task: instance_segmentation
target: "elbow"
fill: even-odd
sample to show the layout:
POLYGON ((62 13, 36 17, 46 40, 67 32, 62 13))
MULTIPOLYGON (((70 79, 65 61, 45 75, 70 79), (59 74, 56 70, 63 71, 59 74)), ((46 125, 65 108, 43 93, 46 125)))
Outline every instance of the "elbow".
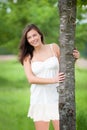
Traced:
POLYGON ((28 79, 28 82, 31 84, 33 84, 33 81, 30 79, 28 79))
POLYGON ((34 84, 35 82, 33 78, 31 76, 30 78, 29 76, 28 81, 30 84, 34 84))
POLYGON ((34 84, 34 82, 32 80, 28 80, 28 81, 30 84, 34 84))

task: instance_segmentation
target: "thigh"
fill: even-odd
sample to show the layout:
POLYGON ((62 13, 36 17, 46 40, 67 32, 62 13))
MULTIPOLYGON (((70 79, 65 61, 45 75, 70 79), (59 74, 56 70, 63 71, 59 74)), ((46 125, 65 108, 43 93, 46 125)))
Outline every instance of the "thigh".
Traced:
POLYGON ((35 130, 49 130, 49 122, 41 121, 36 121, 35 124, 35 130))
POLYGON ((60 130, 59 125, 59 120, 52 120, 52 125, 53 123, 54 130, 60 130))

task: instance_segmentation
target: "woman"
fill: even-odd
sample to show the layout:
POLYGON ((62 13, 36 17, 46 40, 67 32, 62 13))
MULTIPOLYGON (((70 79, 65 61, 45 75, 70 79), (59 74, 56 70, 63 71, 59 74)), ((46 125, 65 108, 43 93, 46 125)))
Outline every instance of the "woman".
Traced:
MULTIPOLYGON (((28 114, 28 117, 30 117, 34 120, 35 124, 35 129, 38 130, 48 130, 49 128, 49 123, 51 119, 55 130, 59 130, 59 111, 58 104, 59 98, 58 93, 56 88, 59 84, 59 83, 64 81, 65 77, 66 76, 62 73, 59 73, 59 64, 60 50, 57 44, 54 43, 50 44, 44 44, 44 40, 42 32, 39 29, 36 25, 32 24, 31 25, 27 25, 27 26, 24 30, 22 38, 20 44, 20 62, 23 64, 26 76, 28 80, 32 85, 31 84, 31 89, 30 106, 28 114)), ((75 58, 78 58, 79 56, 79 52, 76 50, 74 50, 73 54, 75 58)))

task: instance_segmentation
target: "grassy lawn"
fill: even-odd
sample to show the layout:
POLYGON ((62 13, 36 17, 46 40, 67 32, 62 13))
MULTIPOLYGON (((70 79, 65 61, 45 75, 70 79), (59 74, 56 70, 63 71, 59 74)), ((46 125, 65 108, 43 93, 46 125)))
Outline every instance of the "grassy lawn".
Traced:
POLYGON ((87 128, 87 70, 83 69, 77 69, 76 67, 76 106, 77 120, 77 130, 86 130, 87 128))
MULTIPOLYGON (((27 114, 29 106, 30 91, 30 87, 28 83, 24 73, 23 68, 16 60, 12 60, 14 61, 0 61, 0 130, 34 130, 34 125, 32 120, 28 118, 27 119, 27 114)), ((87 95, 87 70, 76 68, 76 104, 77 122, 77 130, 86 130, 87 128, 87 107, 86 103, 87 95)), ((50 130, 54 130, 53 129, 51 124, 50 130)))

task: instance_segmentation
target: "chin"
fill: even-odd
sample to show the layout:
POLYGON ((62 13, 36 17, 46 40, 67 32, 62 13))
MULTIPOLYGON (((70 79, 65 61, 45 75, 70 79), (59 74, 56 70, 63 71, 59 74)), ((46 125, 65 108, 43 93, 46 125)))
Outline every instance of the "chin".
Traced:
POLYGON ((37 47, 41 45, 40 43, 36 43, 32 45, 35 47, 37 47))

